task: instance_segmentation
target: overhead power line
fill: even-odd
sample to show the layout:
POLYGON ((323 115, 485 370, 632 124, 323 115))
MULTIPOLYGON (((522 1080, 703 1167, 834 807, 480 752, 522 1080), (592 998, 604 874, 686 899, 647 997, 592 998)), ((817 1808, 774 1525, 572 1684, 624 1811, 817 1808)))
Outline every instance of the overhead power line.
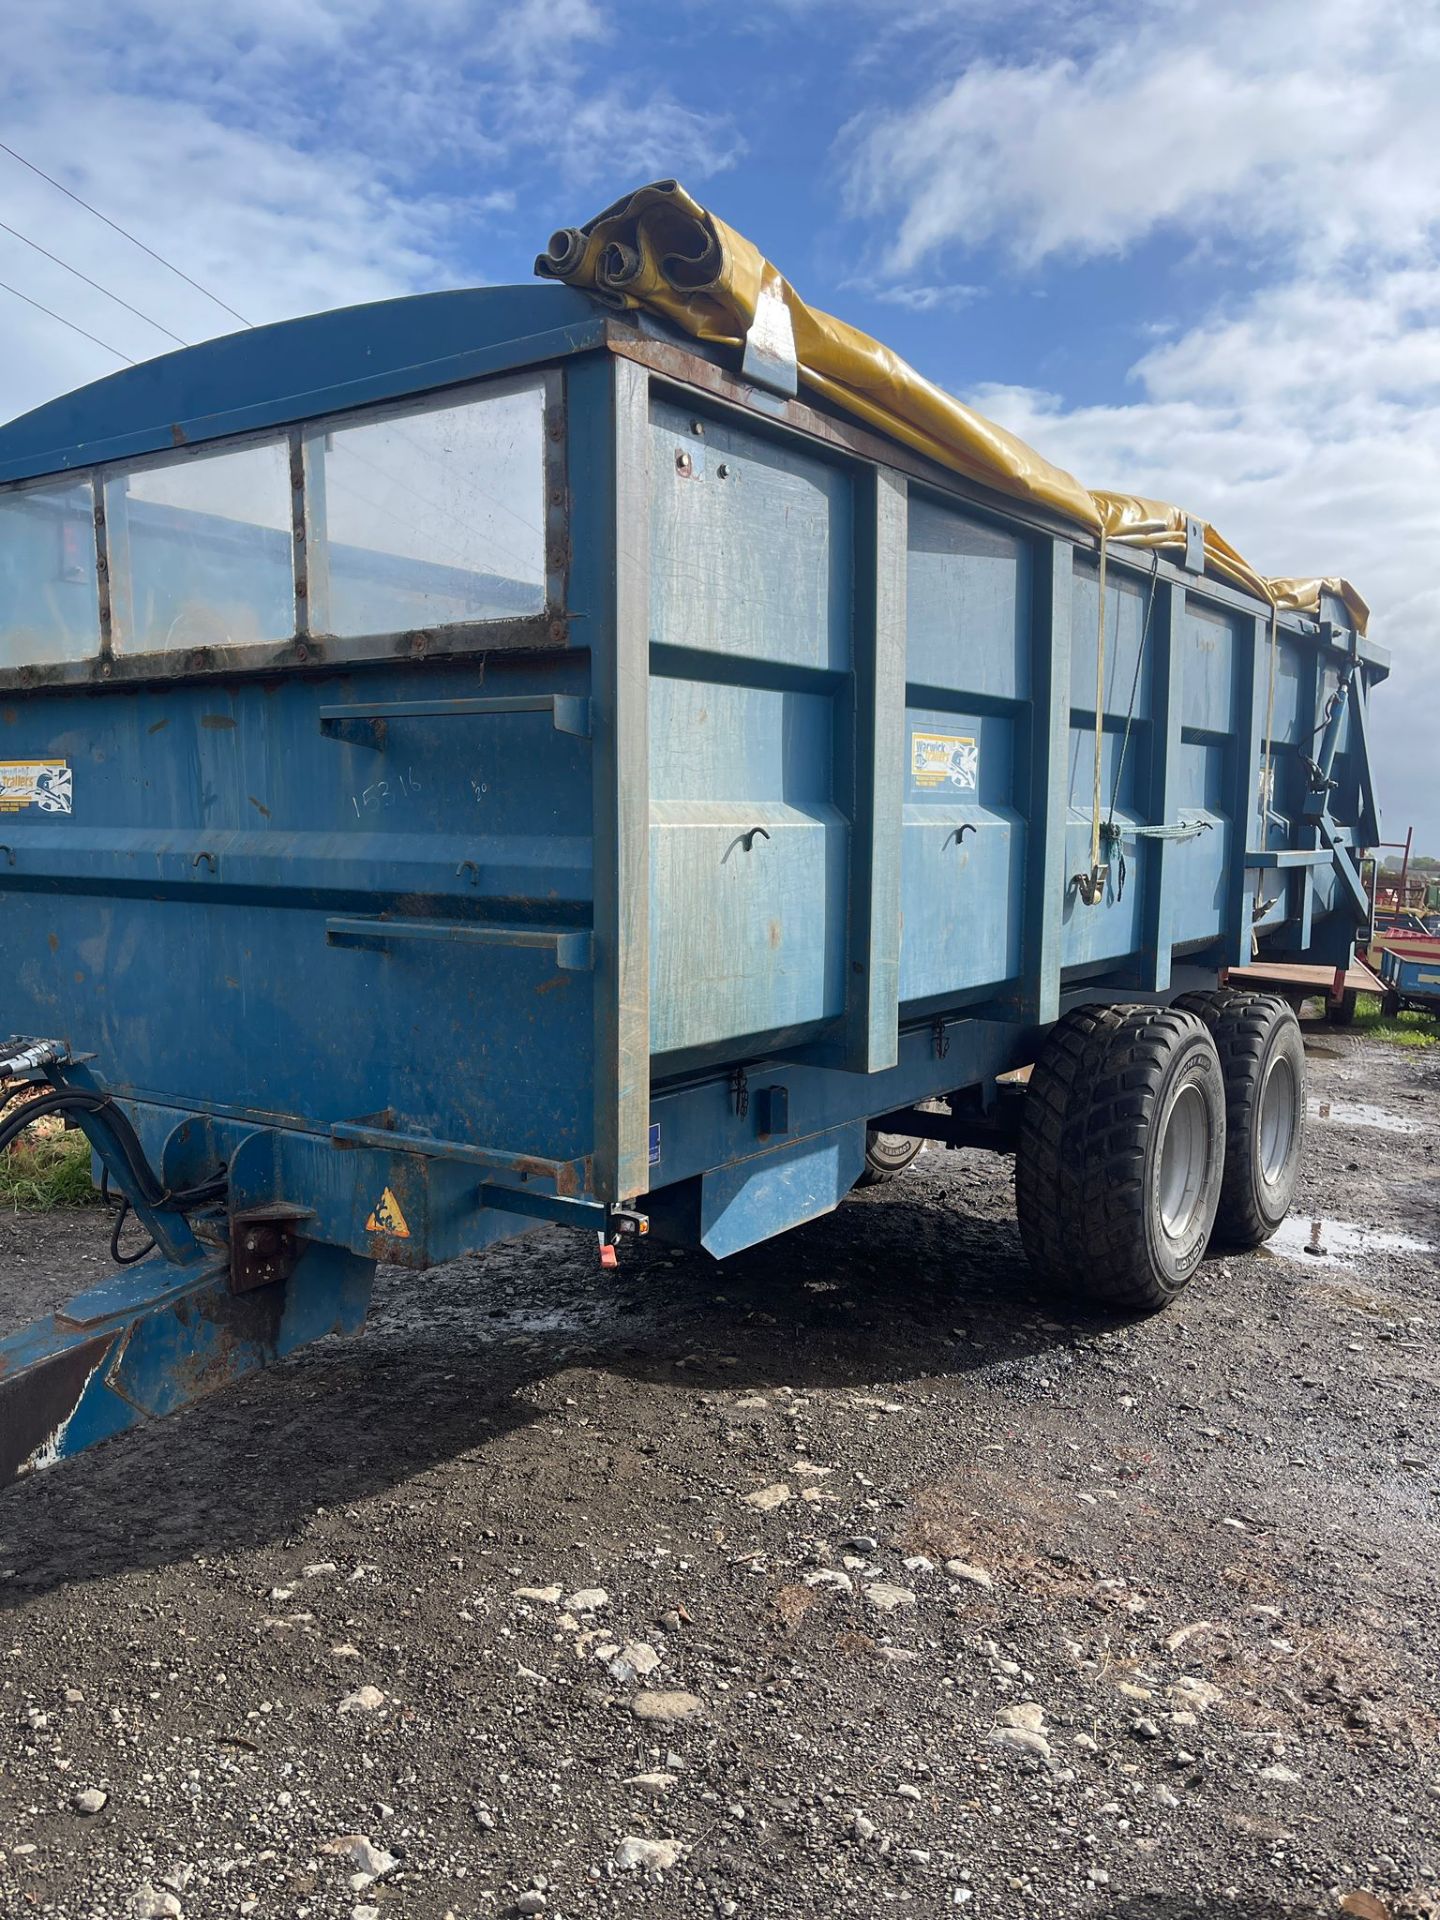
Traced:
POLYGON ((0 221, 0 228, 121 306, 183 347, 192 344, 183 338, 71 264, 5 222, 0 221))
POLYGON ((248 328, 255 324, 161 254, 1 140, 0 149, 133 244, 248 328))
POLYGON ((5 282, 0 281, 0 289, 7 292, 121 360, 132 366, 137 364, 132 358, 31 297, 5 282))

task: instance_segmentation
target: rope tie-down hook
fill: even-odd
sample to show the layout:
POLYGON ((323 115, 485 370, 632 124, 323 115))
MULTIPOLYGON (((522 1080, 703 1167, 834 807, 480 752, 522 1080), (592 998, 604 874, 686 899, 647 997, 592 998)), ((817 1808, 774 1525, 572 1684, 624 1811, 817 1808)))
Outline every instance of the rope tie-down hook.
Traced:
POLYGON ((1102 804, 1106 639, 1107 529, 1102 521, 1099 536, 1098 576, 1098 604, 1094 722, 1095 737, 1089 871, 1073 874, 1071 883, 1085 905, 1092 906, 1103 898, 1108 880, 1108 864, 1102 861, 1102 804))
MULTIPOLYGON (((1153 557, 1148 594, 1123 731, 1112 783, 1108 814, 1102 820, 1102 796, 1104 744, 1104 687, 1106 644, 1106 597, 1108 562, 1107 532, 1102 524, 1099 548, 1099 603, 1097 623, 1097 651, 1094 760, 1089 871, 1074 874, 1070 882, 1086 907, 1098 904, 1107 894, 1112 858, 1119 851, 1117 903, 1123 896, 1126 875, 1123 848, 1123 830, 1115 818, 1120 788, 1134 722, 1140 678, 1152 622, 1159 571, 1159 552, 1153 557)), ((1135 832, 1165 835, 1166 829, 1131 829, 1135 832)))
POLYGON ((728 864, 737 850, 748 855, 753 851, 757 837, 769 841, 771 837, 766 827, 757 825, 740 831, 727 845, 721 859, 722 866, 728 864))

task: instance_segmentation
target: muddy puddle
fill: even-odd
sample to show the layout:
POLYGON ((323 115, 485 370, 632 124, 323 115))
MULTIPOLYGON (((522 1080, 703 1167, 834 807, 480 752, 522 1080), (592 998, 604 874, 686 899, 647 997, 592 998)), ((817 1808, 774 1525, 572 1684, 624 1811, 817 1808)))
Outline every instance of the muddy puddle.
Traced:
POLYGON ((1269 1253, 1306 1264, 1325 1264, 1353 1267, 1368 1256, 1390 1253, 1433 1253, 1433 1244, 1415 1237, 1363 1227, 1354 1223, 1324 1218, 1317 1220, 1292 1213, 1266 1245, 1269 1253))
POLYGON ((1403 1134, 1412 1134, 1421 1130, 1421 1122, 1399 1115, 1371 1103, 1316 1099, 1312 1098, 1307 1104, 1311 1121, 1328 1122, 1344 1126, 1356 1126, 1403 1134))

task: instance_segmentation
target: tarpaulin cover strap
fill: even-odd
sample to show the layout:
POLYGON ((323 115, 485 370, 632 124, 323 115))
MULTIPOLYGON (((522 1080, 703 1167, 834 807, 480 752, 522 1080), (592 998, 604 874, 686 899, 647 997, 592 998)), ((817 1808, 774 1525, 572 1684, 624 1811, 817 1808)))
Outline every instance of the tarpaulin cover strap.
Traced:
MULTIPOLYGON (((1141 497, 1107 491, 1093 492, 1019 439, 928 380, 894 352, 860 330, 806 304, 774 266, 747 240, 695 201, 676 181, 663 179, 634 191, 581 227, 560 230, 536 262, 536 273, 580 287, 619 310, 641 308, 661 315, 699 341, 741 349, 764 298, 783 300, 792 324, 800 380, 832 404, 959 474, 1020 499, 1047 507, 1109 541, 1166 551, 1184 551, 1187 515, 1178 508, 1141 497)), ((1206 568, 1285 610, 1318 613, 1322 589, 1342 600, 1357 631, 1364 633, 1369 608, 1344 579, 1270 579, 1257 573, 1213 527, 1204 525, 1206 568)))

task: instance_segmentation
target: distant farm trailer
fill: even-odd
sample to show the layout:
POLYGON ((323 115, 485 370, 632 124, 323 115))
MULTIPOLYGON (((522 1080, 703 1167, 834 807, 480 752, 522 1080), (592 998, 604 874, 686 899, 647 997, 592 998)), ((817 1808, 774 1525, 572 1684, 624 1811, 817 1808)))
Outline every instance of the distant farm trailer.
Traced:
POLYGON ((1355 957, 1348 967, 1327 967, 1295 962, 1265 961, 1224 970, 1225 984, 1247 990, 1273 993, 1283 998, 1298 1011, 1308 1000, 1323 1000, 1327 1016, 1334 1024, 1348 1025, 1354 1018, 1358 996, 1363 993, 1379 995, 1383 990, 1382 981, 1364 961, 1355 957))
POLYGON ((1440 938, 1412 938, 1382 947, 1380 958, 1380 973, 1383 986, 1383 1011, 1391 1017, 1403 1010, 1409 1009, 1433 1015, 1440 1014, 1440 938))
POLYGON ((736 356, 558 285, 437 294, 263 327, 119 374, 0 429, 0 931, 10 1072, 81 1129, 152 1250, 0 1346, 0 1480, 50 1463, 364 1317, 378 1259, 419 1269, 553 1221, 615 1240, 643 1229, 722 1257, 824 1212, 922 1138, 1018 1153, 1020 1230, 1041 1271, 1074 1299, 1152 1308, 1185 1286, 1214 1233, 1250 1243, 1274 1229, 1294 1188, 1305 1111, 1298 1030, 1282 998, 1218 985, 1223 970, 1252 962, 1346 968, 1368 909, 1352 855, 1377 834, 1366 742, 1369 694, 1388 666, 1336 605, 1282 614, 1197 566, 1097 542, 1070 521, 973 484, 831 409, 776 392, 736 356))

